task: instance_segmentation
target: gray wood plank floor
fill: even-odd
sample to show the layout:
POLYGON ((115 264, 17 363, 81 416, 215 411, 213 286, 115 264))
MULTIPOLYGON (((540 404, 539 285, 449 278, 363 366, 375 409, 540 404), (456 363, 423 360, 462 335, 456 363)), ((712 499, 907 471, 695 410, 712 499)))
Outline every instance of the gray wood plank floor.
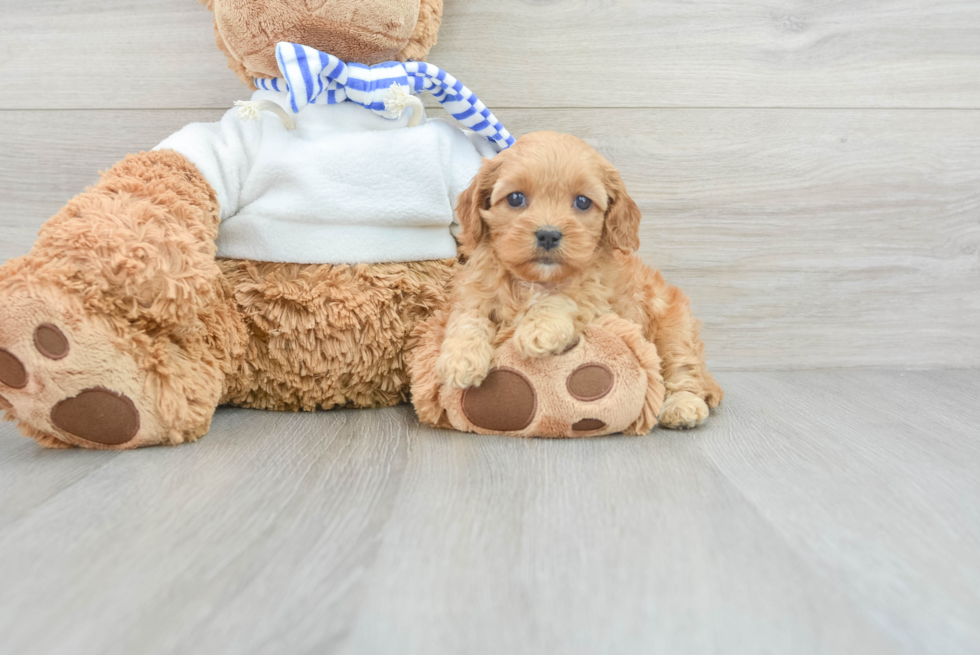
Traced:
POLYGON ((1 653, 726 653, 977 653, 980 644, 980 371, 911 372, 839 370, 721 374, 727 400, 704 428, 688 433, 654 432, 648 436, 559 441, 490 438, 419 427, 410 408, 299 414, 220 409, 211 433, 196 445, 122 453, 42 450, 5 423, 0 429, 0 642, 1 653))

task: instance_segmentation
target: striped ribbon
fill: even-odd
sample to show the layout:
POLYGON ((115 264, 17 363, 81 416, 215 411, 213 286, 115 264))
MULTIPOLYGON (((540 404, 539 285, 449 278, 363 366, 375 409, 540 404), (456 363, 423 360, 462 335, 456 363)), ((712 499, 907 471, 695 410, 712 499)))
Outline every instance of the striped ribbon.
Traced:
POLYGON ((488 139, 498 151, 508 148, 516 141, 477 96, 458 80, 438 67, 424 62, 387 62, 371 66, 340 61, 337 57, 299 44, 280 42, 275 50, 282 78, 255 78, 255 85, 261 89, 287 92, 292 110, 297 113, 309 104, 335 104, 346 101, 354 102, 388 118, 398 118, 405 104, 397 99, 407 93, 419 94, 427 90, 461 124, 488 139))

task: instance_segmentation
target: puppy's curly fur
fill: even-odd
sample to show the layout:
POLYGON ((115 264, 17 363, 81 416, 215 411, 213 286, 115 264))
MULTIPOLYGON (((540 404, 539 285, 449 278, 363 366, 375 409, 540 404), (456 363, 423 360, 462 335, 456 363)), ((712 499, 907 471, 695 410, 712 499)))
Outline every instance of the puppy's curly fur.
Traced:
POLYGON ((646 266, 635 252, 639 245, 640 210, 627 193, 617 169, 584 142, 572 136, 540 131, 520 138, 514 146, 485 162, 470 187, 460 197, 457 209, 461 225, 461 249, 467 260, 455 281, 446 336, 435 370, 442 383, 462 388, 479 385, 490 371, 496 347, 511 337, 523 357, 540 357, 561 353, 574 344, 586 325, 612 312, 641 326, 644 336, 658 347, 667 394, 659 423, 668 428, 690 428, 702 423, 724 394, 706 368, 698 322, 691 316, 687 295, 666 283, 660 273, 646 266))

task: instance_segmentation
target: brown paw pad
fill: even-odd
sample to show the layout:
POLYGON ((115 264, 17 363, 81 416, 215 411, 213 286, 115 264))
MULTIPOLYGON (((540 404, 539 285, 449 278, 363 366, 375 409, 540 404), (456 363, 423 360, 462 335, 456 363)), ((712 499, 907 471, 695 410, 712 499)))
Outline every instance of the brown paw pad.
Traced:
POLYGON ((581 365, 572 372, 567 379, 566 384, 569 394, 578 400, 589 402, 598 400, 606 396, 612 389, 614 385, 614 377, 609 368, 601 364, 592 363, 581 365))
POLYGON ((474 425, 483 429, 501 432, 519 431, 529 426, 535 415, 537 407, 537 398, 533 387, 524 375, 512 369, 506 368, 496 368, 491 370, 487 377, 480 386, 466 389, 462 397, 462 410, 467 419, 474 425))
POLYGON ((93 388, 84 390, 74 397, 63 400, 56 404, 51 413, 52 424, 64 431, 85 440, 106 445, 117 445, 125 443, 132 439, 138 432, 140 423, 139 414, 133 402, 126 396, 101 388, 93 388))
POLYGON ((25 368, 19 359, 7 350, 0 349, 0 383, 15 389, 20 389, 26 386, 28 378, 27 373, 25 368))
POLYGON ((60 329, 54 325, 49 323, 38 325, 34 333, 34 340, 35 348, 44 356, 49 359, 56 360, 64 358, 69 353, 69 343, 67 339, 60 329))
POLYGON ((572 425, 572 430, 579 432, 584 432, 593 431, 605 428, 608 424, 598 419, 587 418, 578 421, 572 425))

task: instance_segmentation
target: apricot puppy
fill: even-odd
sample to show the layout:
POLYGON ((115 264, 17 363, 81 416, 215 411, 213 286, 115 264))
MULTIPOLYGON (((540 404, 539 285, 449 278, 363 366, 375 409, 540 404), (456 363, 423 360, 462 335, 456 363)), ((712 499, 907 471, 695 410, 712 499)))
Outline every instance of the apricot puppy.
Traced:
POLYGON ((512 337, 519 353, 526 359, 559 354, 575 344, 584 327, 603 315, 614 313, 640 325, 646 338, 658 347, 667 395, 658 422, 667 428, 692 428, 704 421, 724 395, 705 366, 698 322, 691 317, 688 299, 681 290, 666 283, 659 272, 647 267, 635 253, 639 245, 640 210, 627 193, 618 171, 586 143, 565 133, 539 132, 523 136, 515 145, 485 162, 469 188, 460 196, 457 211, 461 225, 461 248, 467 259, 458 274, 450 303, 452 309, 435 371, 442 383, 462 388, 480 385, 493 365, 495 347, 512 337))

